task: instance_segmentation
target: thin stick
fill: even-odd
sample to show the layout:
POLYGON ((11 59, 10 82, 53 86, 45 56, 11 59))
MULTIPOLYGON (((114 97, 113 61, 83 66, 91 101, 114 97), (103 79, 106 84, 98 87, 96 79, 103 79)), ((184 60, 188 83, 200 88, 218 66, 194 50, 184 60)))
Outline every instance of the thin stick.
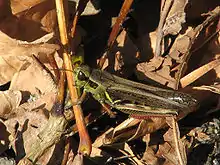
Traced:
POLYGON ((70 141, 69 136, 66 140, 66 143, 64 155, 61 165, 66 165, 67 164, 68 158, 70 151, 70 141))
POLYGON ((162 51, 161 49, 162 45, 162 41, 164 36, 163 33, 163 27, 165 23, 166 19, 167 16, 174 1, 172 0, 167 0, 163 1, 163 5, 161 2, 161 8, 160 19, 159 24, 157 30, 157 38, 156 43, 155 56, 160 56, 162 51))
POLYGON ((122 6, 118 17, 116 21, 116 22, 113 27, 110 35, 108 40, 107 47, 107 51, 100 59, 98 66, 101 68, 103 67, 104 63, 107 58, 109 49, 111 49, 111 48, 113 45, 119 32, 121 25, 125 18, 133 2, 133 0, 125 0, 122 6))
MULTIPOLYGON (((61 42, 63 46, 64 50, 63 51, 63 55, 64 65, 65 69, 69 70, 73 70, 71 59, 70 55, 68 51, 68 39, 66 26, 66 22, 64 12, 64 8, 63 1, 61 0, 56 0, 56 6, 60 35, 61 42)), ((73 105, 73 109, 75 116, 76 123, 79 133, 80 138, 80 142, 78 152, 82 154, 89 155, 90 155, 92 146, 91 145, 91 141, 86 128, 82 111, 80 106, 78 105, 73 105)), ((70 93, 70 95, 72 102, 77 102, 78 98, 77 89, 75 88, 74 77, 72 72, 66 72, 67 80, 70 93)))
POLYGON ((214 60, 208 63, 193 71, 187 75, 182 78, 181 77, 180 84, 181 82, 181 87, 183 88, 192 83, 196 80, 201 77, 208 72, 214 68, 220 65, 220 59, 215 59, 217 60, 214 60))
MULTIPOLYGON (((77 7, 76 14, 75 13, 74 19, 72 25, 71 32, 70 34, 73 39, 73 43, 74 42, 74 38, 76 33, 76 27, 78 20, 80 16, 84 10, 86 6, 86 4, 87 4, 89 0, 80 0, 77 7)), ((75 55, 76 51, 75 53, 75 49, 74 46, 72 51, 73 55, 75 55)))
POLYGON ((175 117, 170 117, 172 118, 173 132, 174 137, 175 149, 176 152, 179 160, 180 165, 184 165, 184 162, 180 152, 180 148, 179 143, 180 137, 178 132, 177 134, 178 130, 177 132, 178 127, 177 123, 175 119, 175 117))

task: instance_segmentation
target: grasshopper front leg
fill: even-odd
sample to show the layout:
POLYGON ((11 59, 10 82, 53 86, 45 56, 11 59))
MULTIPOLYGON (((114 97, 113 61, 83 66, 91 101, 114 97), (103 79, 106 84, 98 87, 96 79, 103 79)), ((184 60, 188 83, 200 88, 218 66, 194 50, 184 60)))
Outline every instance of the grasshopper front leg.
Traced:
POLYGON ((70 108, 74 105, 81 105, 82 103, 85 99, 87 95, 87 92, 83 91, 82 95, 80 97, 77 101, 72 103, 69 97, 69 96, 68 94, 65 100, 65 104, 64 109, 66 110, 70 108))

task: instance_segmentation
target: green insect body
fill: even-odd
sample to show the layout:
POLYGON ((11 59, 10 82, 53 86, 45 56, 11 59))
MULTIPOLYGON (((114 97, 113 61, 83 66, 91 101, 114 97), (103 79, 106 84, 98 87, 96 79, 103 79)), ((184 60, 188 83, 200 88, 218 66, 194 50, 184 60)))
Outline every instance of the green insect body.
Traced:
POLYGON ((112 107, 117 109, 125 113, 133 115, 133 114, 138 115, 177 115, 180 111, 187 114, 188 111, 191 111, 197 107, 197 100, 192 97, 191 95, 175 91, 151 86, 139 83, 122 78, 101 70, 97 69, 92 69, 87 66, 81 66, 74 69, 76 85, 79 88, 83 88, 84 91, 92 94, 95 99, 101 103, 107 103, 112 107))

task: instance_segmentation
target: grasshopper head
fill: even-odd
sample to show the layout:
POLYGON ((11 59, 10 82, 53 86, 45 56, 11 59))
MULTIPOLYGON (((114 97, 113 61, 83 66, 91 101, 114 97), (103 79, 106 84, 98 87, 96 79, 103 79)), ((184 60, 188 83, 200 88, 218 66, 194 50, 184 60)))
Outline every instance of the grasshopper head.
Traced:
POLYGON ((77 67, 74 69, 75 81, 76 85, 81 88, 82 87, 86 86, 84 85, 89 81, 90 73, 91 75, 91 70, 88 66, 84 65, 77 67))

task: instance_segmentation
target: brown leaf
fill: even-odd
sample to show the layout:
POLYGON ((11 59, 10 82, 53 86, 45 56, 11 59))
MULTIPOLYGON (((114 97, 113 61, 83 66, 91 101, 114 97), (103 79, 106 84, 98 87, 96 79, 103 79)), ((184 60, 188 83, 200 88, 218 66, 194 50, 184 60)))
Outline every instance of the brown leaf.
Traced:
POLYGON ((67 125, 67 121, 66 120, 63 116, 59 117, 55 116, 57 117, 51 115, 49 118, 48 122, 41 127, 39 134, 35 135, 30 144, 31 144, 31 147, 29 151, 27 152, 26 153, 25 159, 27 158, 33 162, 37 162, 44 152, 51 148, 53 145, 59 141, 60 141, 61 136, 64 132, 65 129, 67 125))
MULTIPOLYGON (((88 15, 86 16, 90 15, 94 15, 97 14, 101 11, 100 6, 100 2, 98 1, 89 1, 86 6, 86 7, 81 15, 88 15)), ((68 2, 71 3, 71 6, 77 6, 79 2, 79 0, 72 0, 68 2)), ((75 10, 72 10, 68 12, 70 12, 70 13, 74 14, 75 10)))
POLYGON ((155 72, 156 71, 150 71, 146 68, 148 68, 148 63, 139 63, 137 66, 137 70, 144 74, 146 77, 145 77, 144 78, 141 74, 137 73, 138 78, 142 80, 146 80, 146 78, 147 77, 158 82, 159 83, 163 85, 166 85, 172 88, 174 88, 175 84, 175 79, 171 77, 169 72, 170 70, 169 66, 163 67, 162 71, 159 71, 159 70, 155 72))
POLYGON ((138 123, 141 121, 136 119, 131 118, 126 120, 115 128, 108 131, 106 131, 103 142, 105 144, 109 144, 120 141, 126 141, 134 135, 138 126, 138 123), (131 129, 132 128, 134 129, 131 129))
POLYGON ((177 137, 174 136, 174 132, 173 129, 177 130, 177 132, 175 133, 179 134, 179 129, 177 128, 169 128, 169 130, 163 135, 165 143, 160 145, 157 154, 163 156, 166 160, 166 161, 171 163, 172 164, 185 164, 187 162, 186 157, 186 153, 185 146, 180 139, 176 139, 176 141, 174 138, 179 138, 178 134, 177 137), (179 161, 180 158, 182 162, 183 160, 183 163, 180 163, 180 159, 179 161), (176 154, 179 153, 180 155, 176 154), (178 144, 175 143, 177 142, 178 144), (181 155, 181 159, 180 157, 181 155))
POLYGON ((1 31, 3 31, 13 37, 19 39, 27 41, 32 41, 46 34, 46 32, 54 32, 57 26, 57 20, 55 8, 55 1, 49 0, 43 0, 39 1, 39 0, 36 1, 32 0, 27 2, 25 1, 18 1, 14 0, 16 1, 11 1, 11 5, 12 11, 14 15, 12 16, 5 17, 4 21, 1 22, 0 27, 1 31))
POLYGON ((142 160, 148 164, 154 165, 158 165, 160 162, 159 158, 157 157, 153 149, 149 147, 147 147, 144 153, 142 160))
POLYGON ((146 69, 150 71, 154 71, 158 69, 162 64, 164 60, 164 58, 160 57, 153 57, 155 58, 151 59, 149 63, 148 62, 146 67, 148 67, 146 69))
POLYGON ((18 40, 10 38, 10 37, 0 31, 0 56, 32 56, 33 54, 37 56, 41 53, 50 54, 54 52, 59 49, 59 46, 54 44, 40 43, 42 44, 34 44, 18 40))
POLYGON ((30 40, 30 37, 36 37, 38 34, 38 37, 42 35, 43 31, 46 32, 54 32, 57 25, 57 19, 55 7, 55 1, 50 0, 46 0, 36 1, 33 0, 28 2, 24 1, 20 3, 14 4, 12 4, 12 10, 17 17, 18 17, 20 24, 19 26, 31 28, 35 30, 35 34, 31 33, 31 31, 30 30, 26 31, 26 35, 25 33, 20 34, 25 38, 22 39, 24 39, 30 40), (29 35, 29 39, 28 39, 28 35, 27 34, 30 34, 29 35), (25 6, 22 5, 27 5, 25 6))
POLYGON ((38 90, 43 94, 45 94, 49 92, 55 92, 56 90, 56 85, 51 76, 47 71, 43 69, 39 63, 33 59, 32 60, 30 59, 31 64, 22 70, 21 70, 14 75, 11 82, 10 89, 18 89, 22 91, 27 91, 33 94, 39 95, 40 94, 36 91, 38 90))
POLYGON ((185 23, 186 22, 185 17, 186 17, 185 8, 188 3, 188 0, 174 0, 173 3, 165 22, 163 29, 164 36, 168 34, 170 34, 175 35, 179 33, 182 28, 183 23, 185 23))
POLYGON ((47 32, 51 32, 55 31, 56 25, 57 25, 56 22, 57 24, 56 19, 57 16, 55 10, 56 9, 48 11, 45 15, 41 20, 42 27, 40 28, 47 32))
POLYGON ((126 120, 122 123, 113 129, 106 131, 106 132, 102 138, 95 142, 99 145, 98 141, 101 141, 101 144, 109 144, 116 143, 124 141, 129 141, 145 135, 149 133, 155 132, 157 130, 165 126, 166 126, 166 122, 163 117, 154 117, 150 118, 150 116, 148 120, 143 120, 135 119, 131 118, 126 120), (104 139, 104 140, 102 139, 103 137, 104 139))
POLYGON ((12 0, 11 1, 11 6, 13 15, 14 14, 16 14, 31 8, 32 7, 44 1, 46 0, 32 0, 28 1, 22 0, 24 1, 20 0, 22 1, 12 0))
MULTIPOLYGON (((129 73, 129 66, 137 64, 137 49, 136 47, 125 30, 123 30, 119 35, 117 38, 115 43, 109 53, 111 59, 114 59, 115 63, 114 64, 110 63, 108 64, 113 65, 114 65, 114 70, 115 69, 118 69, 115 71, 117 71, 121 70, 122 66, 127 67, 127 70, 125 70, 129 73)), ((113 67, 113 66, 109 66, 109 67, 113 67)), ((131 70, 130 71, 131 73, 131 70)))
POLYGON ((175 148, 168 143, 170 142, 165 142, 162 146, 161 144, 157 153, 157 155, 164 157, 166 160, 167 161, 173 165, 178 164, 178 160, 176 155, 175 148))
POLYGON ((0 102, 1 108, 0 113, 0 117, 6 119, 11 115, 15 113, 16 113, 16 107, 17 109, 21 101, 22 97, 22 95, 20 91, 17 91, 9 90, 7 91, 3 91, 5 92, 0 91, 0 102))
POLYGON ((24 110, 18 110, 16 115, 14 117, 7 120, 3 123, 6 125, 8 131, 13 135, 13 139, 10 139, 13 146, 18 156, 19 157, 20 157, 25 154, 24 152, 28 153, 31 149, 33 142, 35 138, 44 125, 47 123, 48 119, 43 110, 33 111, 29 112, 24 110), (19 124, 19 126, 17 130, 15 130, 15 125, 16 125, 19 124), (14 133, 15 131, 15 135, 14 133))

